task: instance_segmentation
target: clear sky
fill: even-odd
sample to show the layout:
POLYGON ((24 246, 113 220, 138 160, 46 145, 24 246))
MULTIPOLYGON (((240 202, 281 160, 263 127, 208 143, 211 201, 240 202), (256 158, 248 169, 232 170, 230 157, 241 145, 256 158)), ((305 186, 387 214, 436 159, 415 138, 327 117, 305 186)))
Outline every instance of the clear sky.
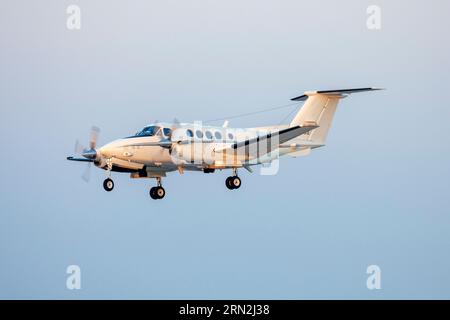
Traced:
MULTIPOLYGON (((239 1, 108 1, 104 0, 38 1, 4 0, 0 1, 0 141, 2 149, 0 172, 0 298, 138 298, 235 299, 366 298, 450 298, 450 166, 449 99, 450 85, 449 4, 448 0, 424 1, 269 1, 261 0, 239 1), (116 186, 111 194, 102 190, 104 172, 93 167, 89 184, 80 179, 86 165, 64 160, 72 154, 76 138, 87 145, 90 126, 100 126, 100 145, 135 132, 155 119, 188 121, 212 119, 289 103, 289 99, 309 90, 381 85, 386 91, 353 95, 340 103, 326 147, 300 159, 282 159, 278 175, 270 176, 241 172, 242 188, 231 193, 223 184, 230 171, 209 175, 199 173, 171 174, 163 181, 167 192, 165 200, 153 201, 147 194, 154 180, 130 180, 127 174, 113 174, 116 186), (82 290, 66 289, 66 267, 78 264, 82 271, 82 290), (366 267, 374 264, 382 268, 381 290, 366 289, 366 267), (66 29, 66 8, 73 3, 81 7, 81 30, 66 29), (366 7, 374 4, 382 8, 381 30, 368 30, 366 7)), ((230 120, 230 126, 252 126, 278 123, 290 112, 289 108, 252 117, 230 120)))

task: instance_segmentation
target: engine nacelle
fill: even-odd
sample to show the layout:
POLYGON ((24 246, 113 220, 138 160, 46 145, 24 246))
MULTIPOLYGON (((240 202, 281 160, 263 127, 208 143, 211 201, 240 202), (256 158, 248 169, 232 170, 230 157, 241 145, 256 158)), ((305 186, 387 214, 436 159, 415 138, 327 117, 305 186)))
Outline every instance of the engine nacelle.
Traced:
POLYGON ((209 165, 213 165, 215 161, 214 143, 209 143, 194 142, 186 144, 175 144, 172 148, 171 156, 172 160, 175 164, 190 164, 209 165))

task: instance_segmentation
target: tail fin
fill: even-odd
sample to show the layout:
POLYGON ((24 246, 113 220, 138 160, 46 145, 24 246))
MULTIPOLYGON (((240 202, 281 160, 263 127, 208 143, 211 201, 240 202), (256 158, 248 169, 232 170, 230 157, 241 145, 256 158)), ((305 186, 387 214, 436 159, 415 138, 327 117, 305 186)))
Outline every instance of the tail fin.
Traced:
POLYGON ((340 99, 344 98, 349 94, 359 92, 381 90, 377 88, 360 88, 356 89, 351 89, 331 90, 323 91, 305 92, 305 94, 290 100, 295 101, 306 101, 303 106, 291 122, 290 126, 305 126, 318 125, 319 127, 305 134, 308 140, 316 142, 320 144, 324 144, 329 130, 330 129, 337 105, 340 99))

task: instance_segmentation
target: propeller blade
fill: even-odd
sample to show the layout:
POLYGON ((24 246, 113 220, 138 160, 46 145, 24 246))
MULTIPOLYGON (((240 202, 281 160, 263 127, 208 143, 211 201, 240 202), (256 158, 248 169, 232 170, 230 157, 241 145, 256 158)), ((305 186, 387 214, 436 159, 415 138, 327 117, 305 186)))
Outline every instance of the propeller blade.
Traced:
POLYGON ((180 121, 176 118, 174 118, 173 123, 173 127, 177 128, 176 129, 180 127, 180 121))
POLYGON ((90 176, 91 166, 92 162, 89 162, 87 165, 85 170, 82 176, 82 178, 86 183, 90 181, 90 176))
POLYGON ((90 148, 91 150, 96 148, 96 146, 98 138, 100 131, 100 129, 98 127, 94 126, 91 128, 90 141, 90 148))
POLYGON ((79 142, 77 139, 74 147, 74 153, 79 155, 83 152, 84 148, 79 142))
POLYGON ((179 128, 180 128, 180 123, 178 119, 176 118, 175 117, 172 123, 172 125, 170 129, 170 133, 168 138, 172 141, 172 138, 173 132, 179 128))

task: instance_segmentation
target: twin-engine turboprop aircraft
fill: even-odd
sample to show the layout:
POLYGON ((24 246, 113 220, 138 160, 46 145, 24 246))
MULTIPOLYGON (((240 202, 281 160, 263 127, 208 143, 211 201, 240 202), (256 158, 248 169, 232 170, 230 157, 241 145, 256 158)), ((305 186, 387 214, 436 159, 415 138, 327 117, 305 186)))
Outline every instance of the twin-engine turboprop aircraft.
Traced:
POLYGON ((134 135, 113 141, 97 149, 96 144, 99 130, 94 127, 91 133, 90 148, 81 150, 82 158, 70 157, 66 160, 89 162, 106 171, 107 177, 102 185, 106 191, 112 191, 114 187, 111 172, 128 172, 131 178, 155 178, 158 185, 150 189, 151 199, 163 199, 166 191, 162 186, 162 179, 168 172, 177 171, 182 175, 186 170, 213 173, 217 169, 231 169, 233 174, 226 179, 226 187, 231 190, 241 187, 241 180, 238 176, 238 168, 244 168, 252 173, 251 166, 269 163, 280 156, 287 155, 296 157, 308 155, 312 149, 324 146, 339 100, 352 93, 381 90, 376 88, 348 89, 307 92, 290 100, 306 102, 289 124, 252 128, 228 128, 228 121, 222 127, 204 126, 199 123, 181 123, 175 120, 171 123, 158 122, 145 127, 134 135))

